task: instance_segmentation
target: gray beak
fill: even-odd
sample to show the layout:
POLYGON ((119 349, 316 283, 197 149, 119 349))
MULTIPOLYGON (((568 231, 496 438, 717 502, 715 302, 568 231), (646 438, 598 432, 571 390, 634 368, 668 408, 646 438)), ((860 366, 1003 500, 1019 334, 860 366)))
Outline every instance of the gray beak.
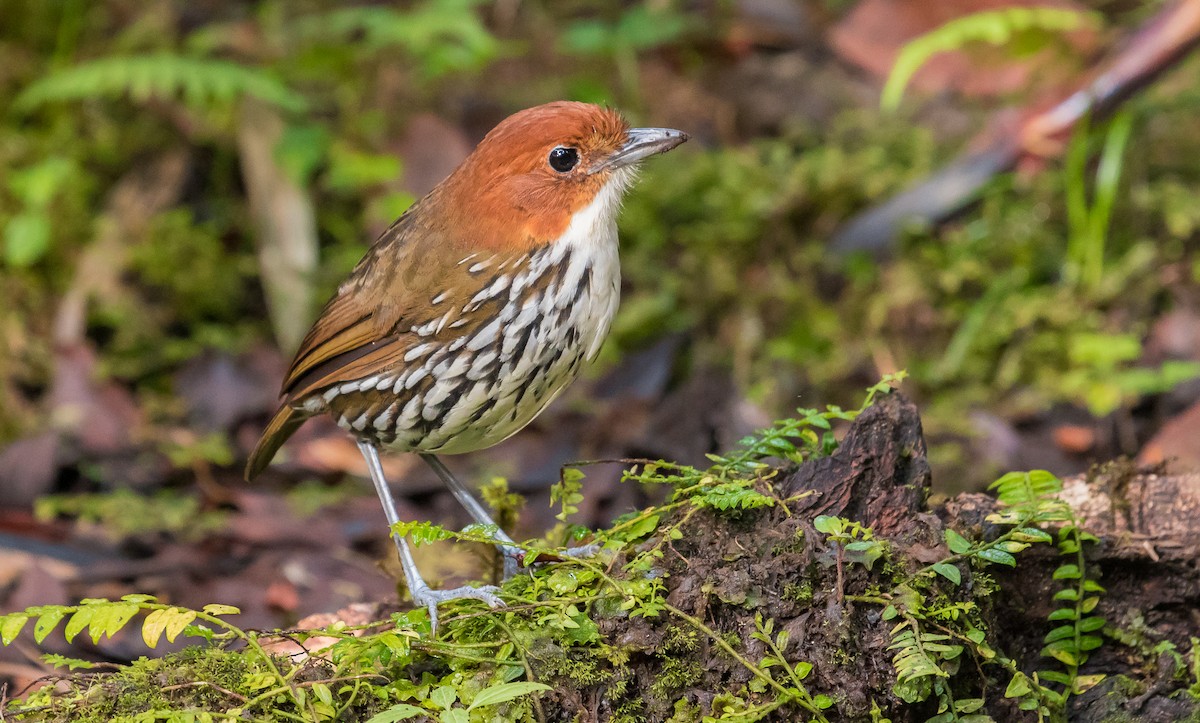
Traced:
POLYGON ((687 141, 689 137, 686 133, 675 129, 657 128, 633 128, 628 131, 628 137, 624 145, 602 162, 593 167, 592 172, 633 165, 648 157, 668 151, 687 141))

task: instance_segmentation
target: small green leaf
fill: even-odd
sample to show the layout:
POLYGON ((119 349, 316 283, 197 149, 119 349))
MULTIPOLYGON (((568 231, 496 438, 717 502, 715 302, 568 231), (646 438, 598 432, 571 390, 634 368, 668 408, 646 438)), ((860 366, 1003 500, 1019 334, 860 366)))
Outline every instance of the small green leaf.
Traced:
POLYGON ((997 543, 995 548, 1013 554, 1020 553, 1029 547, 1028 543, 1027 543, 1010 540, 997 543))
POLYGON ((622 531, 621 538, 627 541, 633 542, 641 539, 655 531, 657 529, 660 519, 659 514, 651 514, 642 518, 627 529, 622 531))
POLYGON ((449 709, 458 697, 457 691, 453 686, 447 685, 443 685, 432 690, 428 699, 441 709, 449 709))
POLYGON ((1080 609, 1084 614, 1090 613, 1095 609, 1099 602, 1099 596, 1092 596, 1084 599, 1080 604, 1080 609))
POLYGON ((51 227, 49 217, 42 213, 24 212, 11 218, 4 229, 4 258, 7 264, 14 267, 23 268, 34 264, 44 256, 50 245, 51 227))
POLYGON ((64 637, 69 644, 78 634, 88 627, 96 610, 94 606, 86 606, 81 607, 70 617, 64 630, 64 637))
POLYGON ((99 664, 90 661, 78 659, 56 654, 44 654, 41 659, 46 663, 55 667, 66 667, 73 671, 79 669, 92 669, 98 667, 99 664))
POLYGON ((1071 620, 1077 619, 1078 614, 1074 608, 1060 608, 1053 611, 1048 617, 1048 621, 1071 620))
POLYGON ((120 600, 125 602, 140 603, 153 603, 157 602, 157 598, 151 595, 145 594, 128 594, 121 596, 120 600))
POLYGON ((1062 671, 1039 671, 1037 674, 1039 679, 1067 686, 1071 685, 1071 676, 1062 671))
POLYGON ((139 611, 138 605, 133 603, 115 603, 110 607, 102 629, 97 631, 96 621, 93 621, 92 628, 93 637, 98 640, 98 635, 101 633, 110 639, 119 632, 139 611))
POLYGON ((1036 528, 1022 527, 1013 531, 1012 536, 1013 539, 1024 542, 1032 542, 1048 543, 1053 541, 1053 537, 1044 531, 1036 528))
POLYGON ((845 550, 849 552, 866 552, 878 549, 880 544, 878 541, 870 540, 848 542, 845 546, 845 550))
POLYGON ((1053 597, 1053 600, 1058 601, 1076 601, 1080 598, 1077 590, 1073 588, 1067 588, 1057 591, 1053 597))
POLYGON ((168 611, 169 616, 165 626, 165 633, 168 641, 173 642, 195 619, 197 615, 196 611, 182 608, 172 608, 168 611))
POLYGON ((1084 632, 1090 632, 1101 629, 1105 626, 1106 620, 1101 617, 1089 617, 1080 621, 1079 625, 1079 629, 1084 632))
POLYGON ((465 709, 461 708, 453 708, 444 711, 439 714, 439 723, 469 723, 469 715, 465 709))
POLYGON ((0 616, 0 643, 7 646, 12 643, 28 621, 30 616, 20 613, 11 614, 0 616))
POLYGON ((1015 559, 1011 554, 995 548, 988 548, 978 552, 978 557, 989 562, 1015 567, 1016 563, 1015 559))
POLYGON ((1044 647, 1041 652, 1042 656, 1051 657, 1068 666, 1078 667, 1081 663, 1077 651, 1075 650, 1073 641, 1063 640, 1059 640, 1044 647))
POLYGON ((150 612, 143 622, 142 629, 142 638, 147 647, 151 648, 155 648, 165 629, 166 622, 169 616, 168 609, 157 609, 150 612))
POLYGON ((1021 672, 1015 673, 1007 687, 1004 694, 1008 698, 1021 697, 1029 694, 1032 690, 1028 678, 1021 672))
POLYGON ((832 516, 824 515, 820 515, 813 520, 813 525, 816 530, 825 534, 830 535, 841 533, 843 529, 843 521, 839 518, 832 516))
POLYGON ((1080 571, 1077 565, 1073 564, 1064 564, 1055 570, 1053 574, 1053 579, 1057 580, 1070 579, 1077 579, 1081 577, 1080 571))
POLYGON ((1076 676, 1072 691, 1074 695, 1080 695, 1096 685, 1106 677, 1106 674, 1092 674, 1076 676))
POLYGON ((536 682, 524 681, 500 684, 486 688, 478 693, 467 710, 471 711, 479 707, 493 705, 515 699, 521 696, 536 692, 551 690, 550 686, 536 682))
POLYGON ((1069 638, 1073 638, 1075 634, 1075 629, 1074 625, 1062 625, 1051 630, 1044 638, 1043 642, 1048 643, 1069 638))
POLYGON ((963 554, 967 552, 971 549, 971 543, 953 529, 947 528, 944 532, 944 538, 949 549, 956 554, 963 554))
POLYGON ((209 604, 202 607, 202 612, 212 616, 235 615, 241 613, 240 609, 234 606, 219 604, 209 604))
POLYGON ((961 571, 954 565, 945 562, 933 565, 931 569, 938 574, 944 577, 957 586, 961 583, 961 571))
POLYGON ((34 632, 35 641, 39 644, 54 630, 65 615, 67 609, 59 606, 49 606, 44 608, 35 625, 34 632))

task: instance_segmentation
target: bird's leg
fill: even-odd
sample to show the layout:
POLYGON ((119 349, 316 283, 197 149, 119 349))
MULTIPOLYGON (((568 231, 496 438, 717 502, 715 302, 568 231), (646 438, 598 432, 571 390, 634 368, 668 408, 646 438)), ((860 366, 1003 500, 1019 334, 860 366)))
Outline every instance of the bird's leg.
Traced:
MULTIPOLYGON (((431 627, 431 636, 436 637, 438 621, 437 606, 444 601, 463 598, 472 598, 484 601, 493 608, 505 605, 497 595, 499 589, 494 586, 471 587, 467 586, 444 590, 434 590, 425 582, 417 567, 407 540, 393 531, 392 536, 398 550, 403 571, 410 594, 415 604, 425 606, 428 610, 431 627)), ((390 528, 400 522, 394 499, 384 475, 377 448, 373 443, 359 440, 357 444, 366 461, 373 482, 382 505, 390 528)))
POLYGON ((504 558, 504 579, 508 579, 515 574, 524 553, 493 519, 488 512, 464 484, 455 477, 438 457, 432 454, 420 454, 421 458, 431 467, 459 502, 476 522, 494 529, 493 537, 504 558))
MULTIPOLYGON (((420 455, 446 485, 455 497, 477 523, 492 527, 495 531, 493 536, 504 559, 504 578, 508 579, 514 575, 521 564, 525 552, 515 545, 514 541, 494 521, 484 507, 464 484, 455 477, 436 455, 424 453, 420 455)), ((588 557, 597 553, 601 546, 594 544, 568 548, 558 553, 565 557, 588 557)))

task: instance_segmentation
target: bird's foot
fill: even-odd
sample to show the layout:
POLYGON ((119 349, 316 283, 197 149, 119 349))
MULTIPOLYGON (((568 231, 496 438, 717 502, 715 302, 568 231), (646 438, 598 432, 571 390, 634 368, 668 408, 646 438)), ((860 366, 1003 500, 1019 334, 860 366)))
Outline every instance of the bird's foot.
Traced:
MULTIPOLYGON (((545 552, 539 552, 536 562, 556 562, 565 559, 577 559, 593 557, 603 549, 603 545, 599 543, 591 543, 586 545, 571 547, 545 552)), ((507 580, 513 577, 525 563, 526 551, 513 545, 500 545, 504 566, 504 579, 507 580)))
POLYGON ((580 559, 594 557, 603 549, 603 545, 599 543, 590 543, 585 545, 569 547, 555 553, 562 557, 580 559))
POLYGON ((423 606, 427 608, 431 625, 431 638, 436 638, 438 623, 438 616, 437 609, 439 604, 450 600, 463 599, 477 599, 486 603, 492 608, 504 607, 505 603, 498 596, 500 589, 495 586, 488 585, 475 587, 471 586, 464 586, 456 588, 437 590, 424 586, 411 590, 411 594, 414 604, 423 606))

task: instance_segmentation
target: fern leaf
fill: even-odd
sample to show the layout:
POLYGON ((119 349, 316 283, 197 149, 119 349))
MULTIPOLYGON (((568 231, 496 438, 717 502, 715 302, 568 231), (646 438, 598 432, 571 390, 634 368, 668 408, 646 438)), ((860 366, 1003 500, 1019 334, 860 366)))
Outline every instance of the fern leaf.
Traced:
POLYGON ((129 97, 136 101, 158 98, 181 101, 190 106, 204 107, 227 104, 246 94, 289 111, 302 111, 306 105, 305 99, 266 71, 223 60, 197 58, 165 53, 139 56, 117 56, 98 59, 53 73, 34 82, 17 97, 16 108, 29 111, 47 103, 115 97, 129 97))
POLYGON ((978 12, 952 20, 937 28, 912 40, 901 49, 892 68, 881 96, 881 105, 884 110, 893 111, 898 107, 904 91, 912 77, 932 57, 940 53, 961 49, 970 43, 981 41, 996 45, 1009 43, 1019 34, 1034 30, 1069 32, 1087 26, 1099 26, 1098 16, 1094 13, 1053 7, 1010 7, 994 10, 978 12))

